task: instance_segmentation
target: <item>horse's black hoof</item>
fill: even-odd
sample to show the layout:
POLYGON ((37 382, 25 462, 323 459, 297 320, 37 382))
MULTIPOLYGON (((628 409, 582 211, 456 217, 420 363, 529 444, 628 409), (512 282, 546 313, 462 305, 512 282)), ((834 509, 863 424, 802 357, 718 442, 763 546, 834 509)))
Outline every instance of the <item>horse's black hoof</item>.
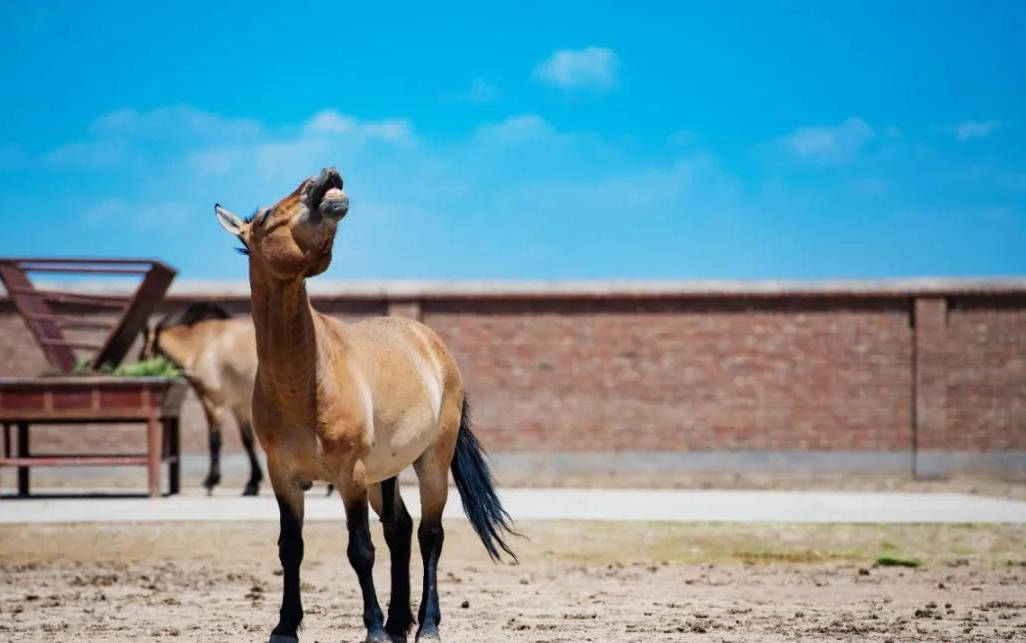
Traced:
POLYGON ((283 635, 277 634, 272 634, 269 639, 268 643, 298 643, 298 638, 294 636, 283 635))
POLYGON ((433 632, 429 633, 424 633, 417 636, 416 641, 418 643, 441 643, 441 639, 438 632, 433 632))
POLYGON ((252 484, 247 484, 242 493, 242 496, 255 496, 259 495, 259 484, 250 483, 252 484))
POLYGON ((203 482, 202 486, 207 489, 209 495, 211 495, 214 487, 215 487, 220 483, 221 479, 220 474, 215 475, 210 473, 203 482))
POLYGON ((393 639, 385 632, 381 631, 381 632, 372 633, 368 633, 365 643, 393 643, 393 639))
POLYGON ((414 621, 412 615, 406 615, 406 618, 397 618, 391 615, 385 626, 385 631, 389 634, 391 643, 407 643, 409 632, 414 621), (407 624, 404 626, 398 625, 399 621, 407 624))

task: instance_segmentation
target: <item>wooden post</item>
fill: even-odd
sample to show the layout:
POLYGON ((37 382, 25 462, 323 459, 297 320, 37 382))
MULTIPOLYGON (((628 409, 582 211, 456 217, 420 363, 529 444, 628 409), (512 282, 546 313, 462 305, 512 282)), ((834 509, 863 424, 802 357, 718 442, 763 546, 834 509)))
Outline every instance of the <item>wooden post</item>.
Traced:
MULTIPOLYGON (((29 424, 26 422, 18 422, 18 457, 30 457, 29 431, 29 424)), ((18 484, 18 496, 28 496, 30 489, 30 470, 28 466, 20 465, 17 472, 18 484)))
MULTIPOLYGON (((3 435, 3 453, 5 458, 11 458, 11 448, 10 423, 4 422, 2 427, 3 435)), ((0 492, 0 497, 2 497, 2 492, 0 492)))
POLYGON ((153 498, 161 496, 161 490, 160 471, 162 446, 161 423, 156 417, 152 416, 147 419, 147 426, 148 464, 147 462, 149 496, 153 498))
POLYGON ((180 449, 180 444, 179 417, 173 417, 165 420, 165 429, 169 434, 169 442, 170 446, 169 453, 170 460, 169 465, 170 494, 178 494, 180 490, 180 462, 181 458, 180 449))

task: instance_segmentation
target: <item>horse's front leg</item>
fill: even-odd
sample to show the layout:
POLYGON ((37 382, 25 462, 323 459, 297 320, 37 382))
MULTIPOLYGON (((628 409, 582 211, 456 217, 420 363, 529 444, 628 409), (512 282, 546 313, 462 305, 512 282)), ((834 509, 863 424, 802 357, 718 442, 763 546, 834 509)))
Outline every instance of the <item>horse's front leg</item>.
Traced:
POLYGON ((268 464, 269 473, 280 511, 280 533, 278 541, 279 557, 283 571, 283 590, 279 621, 270 636, 269 643, 298 643, 297 632, 303 617, 303 612, 300 594, 300 567, 303 559, 304 545, 302 535, 304 508, 304 492, 297 482, 289 475, 273 459, 269 459, 268 464))
POLYGON ((384 629, 383 614, 377 599, 372 573, 374 558, 374 548, 371 538, 368 519, 368 492, 362 471, 362 462, 355 465, 359 470, 347 480, 340 480, 337 485, 344 502, 349 540, 347 551, 348 558, 358 578, 363 598, 363 620, 368 632, 366 643, 391 643, 391 639, 384 629))

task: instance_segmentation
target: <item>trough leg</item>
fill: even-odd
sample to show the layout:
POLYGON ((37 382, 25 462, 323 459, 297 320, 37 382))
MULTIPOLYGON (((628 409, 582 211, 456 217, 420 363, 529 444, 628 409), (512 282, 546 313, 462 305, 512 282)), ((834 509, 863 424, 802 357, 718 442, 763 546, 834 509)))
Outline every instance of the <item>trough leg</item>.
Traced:
MULTIPOLYGON (((29 424, 21 421, 18 425, 18 432, 17 447, 18 457, 30 457, 29 424)), ((19 465, 17 472, 18 492, 19 496, 28 496, 30 491, 30 466, 19 465)))
MULTIPOLYGON (((4 422, 2 425, 3 439, 3 453, 5 458, 11 458, 11 446, 10 427, 9 423, 4 422)), ((0 469, 0 483, 2 483, 2 469, 0 469)), ((2 497, 2 491, 0 491, 0 497, 2 497)))
POLYGON ((180 491, 180 474, 181 464, 180 441, 180 421, 178 417, 173 417, 166 420, 165 429, 169 434, 169 454, 170 458, 169 465, 169 474, 170 494, 178 494, 180 491))
POLYGON ((150 417, 147 421, 147 442, 148 450, 147 454, 148 458, 147 466, 148 476, 148 486, 149 496, 155 498, 161 495, 160 471, 161 461, 162 434, 160 421, 154 417, 150 417))

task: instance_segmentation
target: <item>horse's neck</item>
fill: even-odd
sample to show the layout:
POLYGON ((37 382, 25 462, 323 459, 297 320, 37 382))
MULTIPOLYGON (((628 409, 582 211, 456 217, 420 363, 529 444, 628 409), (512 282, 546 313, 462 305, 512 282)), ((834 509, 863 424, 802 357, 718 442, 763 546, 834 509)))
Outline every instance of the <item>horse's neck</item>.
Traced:
POLYGON ((319 327, 321 322, 311 308, 303 281, 284 283, 268 282, 251 276, 252 305, 261 383, 263 388, 294 411, 313 411, 318 377, 318 334, 324 332, 319 327))

